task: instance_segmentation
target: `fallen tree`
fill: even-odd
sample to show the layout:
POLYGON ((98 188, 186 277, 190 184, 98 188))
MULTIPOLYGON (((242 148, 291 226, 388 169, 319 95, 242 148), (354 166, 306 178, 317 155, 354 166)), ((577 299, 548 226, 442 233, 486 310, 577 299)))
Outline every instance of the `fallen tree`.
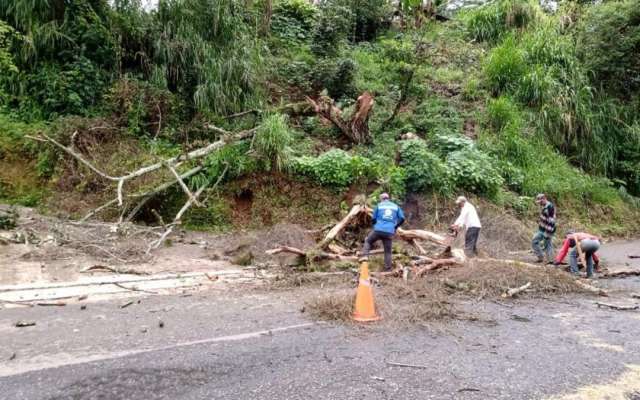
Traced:
MULTIPOLYGON (((185 172, 179 173, 178 168, 188 163, 199 160, 221 149, 226 145, 233 142, 247 139, 253 136, 257 128, 234 133, 212 125, 206 125, 207 128, 222 135, 218 140, 205 146, 169 159, 165 159, 143 167, 124 175, 116 176, 111 175, 101 170, 90 162, 78 151, 73 148, 74 139, 77 134, 77 130, 72 136, 71 146, 66 146, 46 134, 30 138, 37 141, 49 143, 62 150, 102 178, 115 183, 116 197, 111 200, 87 213, 79 222, 83 223, 103 210, 116 205, 123 208, 117 224, 131 221, 149 199, 174 185, 178 184, 187 197, 187 200, 169 225, 163 225, 165 230, 158 239, 153 241, 149 246, 147 254, 153 249, 158 248, 172 232, 175 226, 180 224, 180 219, 192 205, 203 206, 199 198, 210 182, 205 183, 194 194, 186 185, 185 180, 204 170, 203 165, 195 165, 185 172), (174 179, 164 182, 152 189, 133 194, 124 194, 125 183, 156 171, 166 168, 174 179), (124 198, 139 199, 138 203, 131 209, 124 206, 124 198)), ((214 187, 218 185, 228 170, 228 164, 215 183, 214 187)))
POLYGON ((368 124, 370 113, 374 103, 373 95, 365 90, 357 99, 354 113, 348 121, 343 118, 343 111, 336 107, 334 100, 327 96, 322 96, 315 100, 307 96, 306 99, 316 113, 334 124, 342 133, 354 143, 361 144, 368 142, 370 139, 370 134, 368 124))
MULTIPOLYGON (((372 215, 373 210, 362 204, 355 204, 346 216, 332 227, 314 249, 306 250, 288 246, 281 246, 265 251, 269 255, 274 255, 284 253, 294 254, 305 258, 306 261, 316 261, 327 260, 356 262, 360 254, 355 250, 350 250, 333 243, 344 229, 356 220, 362 221, 359 217, 372 215)), ((466 258, 461 248, 443 252, 444 255, 437 258, 430 258, 425 256, 426 250, 420 245, 419 240, 426 240, 441 246, 447 246, 447 250, 450 250, 449 241, 444 236, 425 230, 412 230, 398 229, 396 234, 401 239, 409 243, 417 249, 421 255, 415 258, 410 264, 416 276, 420 277, 428 272, 446 267, 461 266, 466 262, 466 258)), ((385 273, 385 275, 402 275, 400 270, 385 273)), ((370 251, 370 254, 383 253, 382 249, 370 251)))

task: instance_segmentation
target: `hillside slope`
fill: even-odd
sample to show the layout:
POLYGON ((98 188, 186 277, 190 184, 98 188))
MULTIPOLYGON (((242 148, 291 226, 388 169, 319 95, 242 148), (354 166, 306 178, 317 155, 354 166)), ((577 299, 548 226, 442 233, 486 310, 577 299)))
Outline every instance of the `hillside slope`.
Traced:
MULTIPOLYGON (((116 186, 40 136, 46 133, 112 177, 224 140, 229 132, 252 130, 253 135, 230 143, 200 159, 181 163, 178 174, 198 167, 199 172, 184 179, 192 192, 205 185, 201 207, 192 207, 182 216, 183 227, 217 231, 260 228, 280 223, 296 223, 314 229, 336 219, 361 194, 371 199, 385 189, 406 206, 415 225, 446 226, 453 216, 452 198, 464 192, 495 216, 508 215, 500 229, 507 230, 519 221, 533 221, 537 212, 531 196, 544 191, 558 204, 561 228, 578 227, 614 235, 630 235, 638 232, 640 180, 640 137, 638 65, 631 53, 640 46, 637 12, 630 1, 593 5, 567 5, 551 16, 529 1, 503 0, 439 21, 430 10, 407 8, 394 11, 387 2, 328 1, 317 7, 300 0, 277 1, 266 15, 260 1, 247 10, 232 0, 181 0, 161 4, 158 10, 147 12, 133 2, 101 3, 79 1, 77 9, 60 3, 60 13, 30 8, 30 19, 10 7, 0 9, 0 64, 5 72, 0 83, 0 198, 6 202, 38 207, 47 212, 78 218, 116 197, 116 186), (36 40, 29 54, 24 40, 41 37, 34 26, 48 21, 70 39, 52 41, 55 52, 36 40), (619 37, 608 35, 607 27, 632 27, 619 37), (65 32, 63 21, 77 21, 73 32, 65 32), (605 48, 612 52, 584 57, 605 48), (596 37, 584 34, 589 29, 601 33, 596 37)), ((150 224, 172 221, 187 199, 183 189, 176 184, 150 196, 124 199, 124 205, 102 208, 94 217, 113 221, 123 217, 150 224)), ((126 182, 126 195, 147 191, 175 179, 166 167, 126 182)))

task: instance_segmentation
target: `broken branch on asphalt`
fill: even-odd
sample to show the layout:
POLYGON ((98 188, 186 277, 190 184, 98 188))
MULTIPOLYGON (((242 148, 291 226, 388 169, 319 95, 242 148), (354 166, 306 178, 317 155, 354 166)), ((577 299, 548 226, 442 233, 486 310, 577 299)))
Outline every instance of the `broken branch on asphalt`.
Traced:
POLYGON ((599 302, 595 302, 595 304, 599 307, 597 308, 604 307, 609 308, 614 310, 623 311, 629 311, 636 310, 640 308, 640 306, 636 304, 637 305, 623 306, 606 303, 599 302))
POLYGON ((531 287, 531 282, 527 282, 526 284, 520 287, 516 288, 511 288, 506 291, 502 296, 503 297, 513 297, 519 294, 520 293, 525 291, 531 287))
POLYGON ((123 268, 113 267, 101 265, 94 265, 84 269, 80 271, 82 273, 100 271, 107 271, 119 274, 142 275, 149 275, 149 273, 147 272, 134 269, 123 268))

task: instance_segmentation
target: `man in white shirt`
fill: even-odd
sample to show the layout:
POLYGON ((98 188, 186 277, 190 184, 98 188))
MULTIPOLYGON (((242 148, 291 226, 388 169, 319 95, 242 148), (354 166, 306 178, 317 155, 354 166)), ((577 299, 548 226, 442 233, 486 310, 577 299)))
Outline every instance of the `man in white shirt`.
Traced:
POLYGON ((469 257, 477 256, 477 248, 476 246, 481 228, 481 224, 476 209, 464 196, 461 196, 456 199, 456 204, 460 209, 460 215, 451 227, 454 231, 459 231, 464 227, 466 228, 465 241, 465 254, 469 257))

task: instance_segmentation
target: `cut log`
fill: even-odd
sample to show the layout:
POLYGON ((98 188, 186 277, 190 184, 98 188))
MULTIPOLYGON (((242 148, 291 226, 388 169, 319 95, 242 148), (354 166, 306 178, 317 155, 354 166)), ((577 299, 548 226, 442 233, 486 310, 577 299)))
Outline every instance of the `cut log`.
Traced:
MULTIPOLYGON (((429 241, 437 244, 443 246, 449 246, 449 240, 444 236, 435 233, 430 231, 413 229, 415 230, 410 230, 399 228, 396 231, 397 237, 410 243, 416 239, 421 240, 429 241)), ((366 213, 371 217, 373 213, 373 209, 365 206, 361 211, 366 213)))
POLYGON ((297 248, 292 247, 288 246, 282 246, 280 247, 268 250, 265 253, 269 255, 274 255, 279 254, 285 252, 285 253, 289 253, 296 254, 302 256, 306 256, 307 253, 297 248))
POLYGON ((316 260, 321 260, 326 259, 338 261, 349 261, 354 262, 358 260, 358 257, 354 256, 349 256, 330 253, 324 252, 306 252, 300 249, 294 247, 286 246, 282 246, 280 247, 268 250, 265 253, 269 255, 274 255, 282 253, 289 253, 298 255, 303 257, 306 259, 316 260))
POLYGON ((530 288, 531 286, 531 282, 527 282, 526 284, 520 287, 516 288, 510 288, 501 296, 504 298, 509 297, 513 297, 526 290, 530 288))
POLYGON ((406 230, 399 227, 396 233, 398 237, 409 242, 416 239, 424 240, 432 242, 444 246, 449 245, 444 236, 428 231, 415 229, 413 230, 406 230))
POLYGON ((640 306, 636 304, 637 305, 626 306, 622 306, 606 303, 599 302, 595 302, 595 303, 599 308, 601 307, 605 307, 616 310, 623 311, 627 311, 636 310, 640 308, 640 306))
POLYGON ((331 252, 341 255, 344 255, 350 252, 349 250, 341 246, 334 243, 329 243, 327 247, 331 252))
POLYGON ((631 276, 640 276, 640 269, 636 270, 637 269, 629 269, 625 270, 611 271, 601 275, 600 277, 603 278, 621 278, 631 276))
POLYGON ((423 255, 427 254, 426 250, 422 247, 418 241, 419 240, 414 239, 409 242, 418 250, 419 254, 423 255))
POLYGON ((433 260, 433 262, 423 267, 417 269, 416 273, 416 277, 422 277, 428 272, 443 268, 444 267, 458 266, 462 266, 463 264, 459 262, 455 259, 451 258, 452 259, 439 259, 433 260))
POLYGON ((473 258, 474 263, 491 263, 511 265, 519 267, 538 268, 544 268, 543 265, 524 262, 522 261, 510 259, 483 258, 473 258))
POLYGON ((354 218, 363 210, 363 206, 359 205, 355 205, 344 218, 329 231, 323 240, 319 243, 318 248, 322 248, 326 247, 329 243, 335 239, 336 237, 351 221, 354 218))
POLYGON ((581 288, 582 289, 589 292, 600 296, 607 297, 608 293, 604 290, 591 285, 585 283, 579 280, 575 280, 575 284, 581 288))

